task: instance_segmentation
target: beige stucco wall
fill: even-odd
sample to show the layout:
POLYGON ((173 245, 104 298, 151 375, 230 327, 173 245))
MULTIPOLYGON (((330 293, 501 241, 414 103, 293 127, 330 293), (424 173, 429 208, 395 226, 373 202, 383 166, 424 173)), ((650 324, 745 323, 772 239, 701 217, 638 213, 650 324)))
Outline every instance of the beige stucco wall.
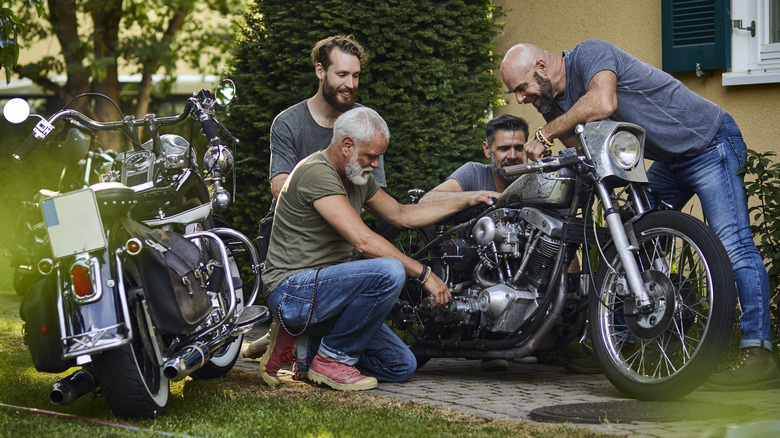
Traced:
MULTIPOLYGON (((505 8, 504 31, 497 39, 498 53, 503 53, 514 44, 521 42, 531 42, 553 52, 559 52, 573 48, 580 41, 591 38, 608 40, 647 63, 660 68, 662 64, 661 20, 661 0, 592 0, 588 1, 562 0, 494 0, 494 4, 505 8)), ((728 111, 739 124, 749 148, 762 152, 772 150, 780 153, 780 84, 723 87, 721 84, 722 69, 710 77, 698 77, 693 73, 674 74, 691 89, 728 111)), ((511 94, 505 96, 509 104, 498 110, 526 118, 533 130, 545 122, 531 105, 518 105, 511 94)))

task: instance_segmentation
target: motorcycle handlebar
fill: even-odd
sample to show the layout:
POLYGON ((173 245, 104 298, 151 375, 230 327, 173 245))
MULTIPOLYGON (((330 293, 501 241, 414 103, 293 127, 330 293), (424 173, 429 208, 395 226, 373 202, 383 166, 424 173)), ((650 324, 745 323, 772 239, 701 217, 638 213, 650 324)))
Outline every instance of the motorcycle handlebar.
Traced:
POLYGON ((538 172, 549 173, 571 165, 577 163, 580 159, 577 155, 563 154, 561 156, 545 159, 531 163, 527 163, 508 166, 505 169, 507 176, 518 176, 534 172, 538 172))
POLYGON ((15 151, 12 156, 16 161, 23 161, 28 156, 41 140, 41 139, 34 135, 30 135, 15 151))
MULTIPOLYGON (((182 113, 178 115, 157 117, 151 114, 139 119, 129 116, 121 121, 102 122, 96 121, 75 110, 69 109, 57 112, 48 119, 47 124, 52 125, 61 119, 73 119, 94 130, 101 131, 119 130, 123 128, 159 126, 167 126, 176 124, 186 119, 197 106, 197 101, 193 102, 194 98, 189 98, 182 113)), ((18 161, 24 160, 32 151, 49 133, 43 134, 34 134, 27 138, 23 144, 12 154, 13 158, 18 161)), ((210 141, 218 136, 214 121, 211 116, 199 109, 200 115, 196 117, 210 141)))

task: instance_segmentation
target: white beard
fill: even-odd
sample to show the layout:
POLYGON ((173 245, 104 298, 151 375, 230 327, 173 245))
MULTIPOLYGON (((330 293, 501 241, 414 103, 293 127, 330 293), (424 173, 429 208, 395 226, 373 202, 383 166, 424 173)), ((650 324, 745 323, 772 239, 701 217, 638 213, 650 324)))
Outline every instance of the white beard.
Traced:
POLYGON ((345 170, 347 178, 350 182, 356 185, 365 185, 369 181, 370 173, 373 169, 372 167, 362 168, 360 166, 357 162, 357 151, 355 151, 349 161, 347 162, 345 170), (370 172, 368 173, 364 174, 364 172, 370 172))

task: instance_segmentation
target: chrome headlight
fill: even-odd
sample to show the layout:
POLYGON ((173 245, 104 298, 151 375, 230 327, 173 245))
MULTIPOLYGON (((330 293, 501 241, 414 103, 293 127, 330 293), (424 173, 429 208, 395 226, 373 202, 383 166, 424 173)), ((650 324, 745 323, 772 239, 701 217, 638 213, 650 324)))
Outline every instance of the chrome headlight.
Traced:
POLYGON ((204 166, 206 170, 216 176, 219 176, 227 174, 232 170, 234 163, 234 158, 229 149, 221 145, 211 147, 207 150, 204 156, 204 166))
POLYGON ((621 168, 625 170, 633 169, 639 162, 640 158, 641 146, 639 139, 633 134, 627 131, 617 131, 609 140, 609 151, 613 161, 621 168))

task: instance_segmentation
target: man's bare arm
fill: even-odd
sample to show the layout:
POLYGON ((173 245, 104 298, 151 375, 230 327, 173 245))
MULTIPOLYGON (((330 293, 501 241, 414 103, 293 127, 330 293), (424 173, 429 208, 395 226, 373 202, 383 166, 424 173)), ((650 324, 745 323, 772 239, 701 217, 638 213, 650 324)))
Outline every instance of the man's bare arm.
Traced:
POLYGON ((290 175, 287 173, 280 173, 271 178, 270 183, 271 187, 272 195, 274 199, 278 199, 279 194, 286 180, 290 175))
MULTIPOLYGON (((327 222, 332 226, 363 255, 369 258, 389 257, 400 260, 408 276, 419 278, 423 271, 423 265, 405 255, 389 242, 368 228, 357 213, 353 210, 346 197, 342 195, 332 195, 317 199, 313 202, 314 207, 327 222)), ((436 306, 442 305, 448 302, 450 298, 449 288, 433 273, 423 286, 434 296, 436 306)), ((395 202, 392 197, 386 196, 395 202)))
POLYGON ((399 204, 396 200, 380 189, 374 196, 365 203, 364 208, 397 228, 415 228, 431 224, 469 207, 482 203, 492 205, 492 197, 496 197, 497 193, 489 191, 471 192, 461 192, 461 196, 440 202, 419 204, 399 204))
MULTIPOLYGON (((616 88, 617 80, 615 73, 609 70, 605 70, 595 74, 589 83, 585 94, 565 113, 551 121, 541 128, 543 137, 551 141, 572 130, 578 124, 607 118, 617 109, 618 101, 616 88)), ((526 144, 524 149, 530 160, 534 161, 540 159, 545 147, 533 137, 526 144)), ((569 148, 572 142, 564 142, 569 148)))

